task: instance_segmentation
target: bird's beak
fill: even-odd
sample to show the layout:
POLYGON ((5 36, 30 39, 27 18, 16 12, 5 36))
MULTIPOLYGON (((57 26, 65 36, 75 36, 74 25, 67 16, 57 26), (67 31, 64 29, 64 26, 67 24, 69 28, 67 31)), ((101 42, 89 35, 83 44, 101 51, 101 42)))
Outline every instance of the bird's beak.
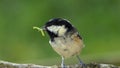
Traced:
POLYGON ((40 28, 44 31, 46 31, 46 30, 45 26, 43 26, 40 28))

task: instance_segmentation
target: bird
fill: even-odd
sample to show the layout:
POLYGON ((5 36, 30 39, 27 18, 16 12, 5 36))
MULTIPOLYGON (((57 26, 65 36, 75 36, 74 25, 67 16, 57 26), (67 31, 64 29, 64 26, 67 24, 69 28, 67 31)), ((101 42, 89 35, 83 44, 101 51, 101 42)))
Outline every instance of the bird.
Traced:
POLYGON ((51 19, 45 23, 42 27, 43 30, 47 33, 50 38, 49 43, 52 47, 54 51, 58 53, 62 58, 61 67, 64 68, 65 68, 64 60, 67 58, 74 56, 76 56, 78 59, 81 65, 84 66, 84 64, 81 60, 79 56, 79 55, 81 51, 84 46, 83 40, 77 29, 66 19, 62 18, 55 18, 51 19))

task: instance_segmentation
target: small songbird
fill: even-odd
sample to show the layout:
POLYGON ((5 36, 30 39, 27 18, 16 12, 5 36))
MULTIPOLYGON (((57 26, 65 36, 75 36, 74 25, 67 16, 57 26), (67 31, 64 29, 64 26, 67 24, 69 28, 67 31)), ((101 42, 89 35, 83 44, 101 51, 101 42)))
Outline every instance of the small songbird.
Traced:
POLYGON ((72 25, 70 23, 68 20, 60 18, 53 18, 55 19, 50 19, 43 27, 42 29, 46 31, 48 34, 50 38, 50 41, 49 42, 53 49, 62 57, 62 61, 61 66, 63 68, 65 68, 64 62, 64 58, 67 58, 72 56, 76 56, 78 59, 80 63, 81 64, 83 65, 82 61, 80 60, 79 56, 78 56, 84 46, 82 38, 79 34, 76 28, 72 25))

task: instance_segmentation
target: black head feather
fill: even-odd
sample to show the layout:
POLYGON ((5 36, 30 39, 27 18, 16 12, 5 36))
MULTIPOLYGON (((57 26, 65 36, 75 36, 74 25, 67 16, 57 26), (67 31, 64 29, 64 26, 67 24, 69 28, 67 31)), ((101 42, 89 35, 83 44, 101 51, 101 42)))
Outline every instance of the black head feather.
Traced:
POLYGON ((60 26, 65 25, 66 29, 67 27, 69 32, 72 28, 73 30, 73 27, 70 23, 70 22, 65 19, 59 18, 53 18, 55 19, 51 19, 45 24, 45 28, 53 25, 60 26))

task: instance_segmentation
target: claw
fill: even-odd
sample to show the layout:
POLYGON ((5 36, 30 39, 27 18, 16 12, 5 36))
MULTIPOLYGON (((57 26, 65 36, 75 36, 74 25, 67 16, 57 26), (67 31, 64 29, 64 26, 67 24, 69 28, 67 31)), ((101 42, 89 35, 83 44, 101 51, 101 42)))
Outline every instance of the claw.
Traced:
POLYGON ((81 66, 81 68, 86 68, 85 64, 81 61, 80 57, 77 55, 76 57, 78 58, 79 62, 79 63, 81 66))
POLYGON ((65 68, 64 59, 63 55, 62 58, 61 68, 65 68))

